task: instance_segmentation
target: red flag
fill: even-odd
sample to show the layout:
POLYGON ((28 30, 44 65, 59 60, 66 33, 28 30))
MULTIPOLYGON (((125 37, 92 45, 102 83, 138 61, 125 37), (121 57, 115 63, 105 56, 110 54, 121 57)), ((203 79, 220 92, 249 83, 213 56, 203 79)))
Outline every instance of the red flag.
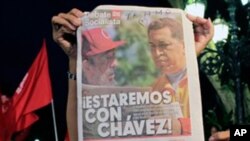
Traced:
POLYGON ((23 130, 28 127, 36 121, 38 120, 38 116, 36 116, 33 112, 47 105, 51 102, 52 98, 52 94, 51 85, 48 68, 48 61, 47 54, 46 45, 45 41, 44 41, 41 49, 35 60, 23 79, 12 98, 11 99, 8 109, 6 113, 4 113, 4 117, 5 125, 8 125, 5 130, 5 137, 6 141, 10 139, 11 135, 15 132, 17 132, 23 130))

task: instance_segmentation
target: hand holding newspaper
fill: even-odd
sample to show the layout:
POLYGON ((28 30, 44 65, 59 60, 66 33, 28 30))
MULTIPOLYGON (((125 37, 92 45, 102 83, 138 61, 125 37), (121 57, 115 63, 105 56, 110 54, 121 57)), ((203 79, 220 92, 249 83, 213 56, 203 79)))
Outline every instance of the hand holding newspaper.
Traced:
POLYGON ((77 87, 78 109, 78 128, 79 140, 99 140, 103 141, 112 139, 117 140, 144 140, 185 141, 204 140, 203 134, 201 105, 197 64, 194 43, 192 25, 182 10, 170 8, 154 8, 130 6, 99 6, 91 12, 86 13, 82 18, 82 25, 77 31, 77 87))

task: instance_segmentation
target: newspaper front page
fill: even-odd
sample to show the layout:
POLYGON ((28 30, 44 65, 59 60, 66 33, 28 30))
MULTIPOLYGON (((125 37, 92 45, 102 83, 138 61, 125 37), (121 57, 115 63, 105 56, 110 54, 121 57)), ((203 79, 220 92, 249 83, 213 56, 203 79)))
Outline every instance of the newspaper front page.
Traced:
POLYGON ((77 31, 77 82, 78 128, 79 140, 94 141, 118 140, 147 141, 204 141, 200 90, 192 24, 186 17, 182 10, 170 8, 155 8, 131 6, 102 5, 90 12, 86 12, 82 18, 82 25, 77 31))

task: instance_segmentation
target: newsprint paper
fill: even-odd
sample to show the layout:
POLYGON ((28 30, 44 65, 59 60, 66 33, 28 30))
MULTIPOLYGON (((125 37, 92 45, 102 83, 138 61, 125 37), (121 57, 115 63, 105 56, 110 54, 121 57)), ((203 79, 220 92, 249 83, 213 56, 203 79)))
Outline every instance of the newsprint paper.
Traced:
POLYGON ((192 24, 186 17, 182 10, 170 8, 155 8, 131 6, 123 6, 105 5, 98 7, 90 12, 86 12, 82 18, 82 25, 77 31, 77 82, 78 116, 78 125, 79 141, 105 141, 109 140, 118 141, 180 141, 204 141, 201 104, 200 90, 192 24))

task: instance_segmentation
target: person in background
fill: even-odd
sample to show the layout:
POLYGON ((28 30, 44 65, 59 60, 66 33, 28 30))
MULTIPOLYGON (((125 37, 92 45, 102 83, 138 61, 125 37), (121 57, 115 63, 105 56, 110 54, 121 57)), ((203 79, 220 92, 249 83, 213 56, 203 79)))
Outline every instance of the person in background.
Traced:
POLYGON ((230 131, 228 130, 224 131, 218 131, 214 133, 213 132, 209 139, 209 141, 229 141, 230 139, 230 131))
MULTIPOLYGON (((77 35, 76 34, 76 30, 81 24, 81 20, 79 19, 83 16, 83 12, 80 10, 75 8, 66 13, 60 13, 57 15, 53 16, 51 20, 52 24, 53 35, 53 39, 64 51, 68 56, 69 60, 69 70, 70 74, 76 74, 76 42, 74 42, 68 38, 67 39, 68 35, 73 36, 77 35)), ((194 27, 195 43, 196 54, 199 55, 206 46, 211 39, 212 39, 214 31, 212 23, 210 19, 205 19, 198 17, 193 16, 191 15, 187 15, 187 18, 192 22, 193 22, 194 27)), ((72 115, 76 115, 77 111, 76 112, 77 107, 76 102, 77 101, 76 96, 76 81, 73 79, 69 79, 68 87, 69 87, 68 95, 67 112, 67 123, 69 134, 70 140, 73 141, 77 141, 78 136, 77 133, 77 125, 76 120, 77 122, 76 116, 72 116, 72 115)))

